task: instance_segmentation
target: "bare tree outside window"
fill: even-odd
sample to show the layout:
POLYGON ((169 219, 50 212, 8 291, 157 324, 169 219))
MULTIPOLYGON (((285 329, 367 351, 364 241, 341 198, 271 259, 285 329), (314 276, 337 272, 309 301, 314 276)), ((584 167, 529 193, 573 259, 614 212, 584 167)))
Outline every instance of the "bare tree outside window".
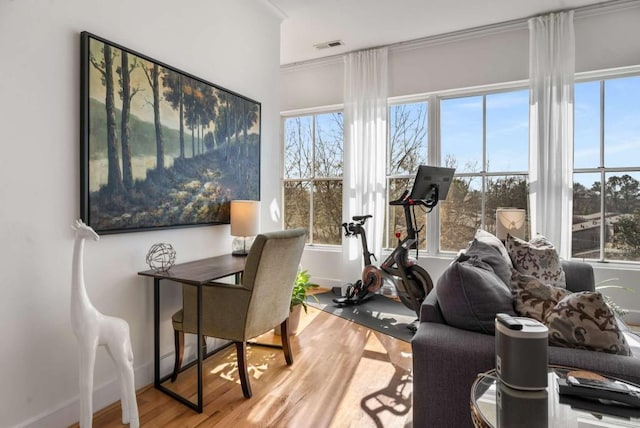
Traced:
POLYGON ((478 228, 494 233, 496 209, 500 207, 528 208, 528 90, 511 91, 445 99, 440 102, 441 134, 441 162, 443 166, 456 168, 456 173, 446 200, 440 203, 440 250, 456 252, 468 246, 478 228))
POLYGON ((640 159, 637 154, 640 150, 640 103, 640 76, 634 76, 577 83, 575 87, 574 181, 573 196, 572 257, 599 260, 640 261, 640 159))
MULTIPOLYGON (((453 97, 430 96, 427 101, 389 104, 388 116, 387 202, 398 198, 403 191, 410 188, 419 165, 429 163, 429 152, 438 152, 440 166, 457 168, 447 199, 439 203, 439 250, 455 252, 466 247, 479 227, 495 234, 495 211, 501 207, 523 208, 527 211, 526 237, 529 238, 528 207, 529 96, 527 88, 470 93, 453 97), (439 108, 436 133, 429 133, 429 107, 439 108), (429 141, 429 134, 439 135, 439 141, 429 141)), ((574 171, 572 256, 576 258, 640 262, 640 156, 640 148, 640 75, 575 83, 574 171)), ((286 227, 305 227, 309 232, 309 243, 339 245, 341 240, 340 224, 347 219, 342 219, 343 120, 341 112, 330 112, 285 118, 284 217, 286 227)), ((396 246, 396 232, 404 234, 405 220, 401 208, 387 206, 386 217, 385 249, 396 246)), ((418 226, 427 226, 428 216, 416 209, 418 226)), ((419 249, 427 250, 427 238, 425 233, 420 236, 419 249)))
MULTIPOLYGON (((387 202, 396 199, 407 189, 411 186, 419 165, 427 163, 428 132, 427 123, 428 104, 424 102, 392 105, 389 108, 388 160, 387 169, 387 202)), ((404 236, 406 229, 404 214, 402 207, 396 206, 388 206, 387 213, 387 230, 385 247, 390 248, 398 244, 394 233, 399 232, 404 236)), ((416 209, 417 221, 419 228, 426 225, 427 218, 426 214, 419 215, 416 209)), ((420 249, 426 249, 426 233, 422 233, 418 244, 420 249)))
POLYGON ((334 112, 304 116, 286 118, 284 126, 285 141, 284 154, 284 218, 285 228, 303 227, 308 230, 308 244, 341 245, 342 203, 343 143, 343 116, 341 112, 334 112))

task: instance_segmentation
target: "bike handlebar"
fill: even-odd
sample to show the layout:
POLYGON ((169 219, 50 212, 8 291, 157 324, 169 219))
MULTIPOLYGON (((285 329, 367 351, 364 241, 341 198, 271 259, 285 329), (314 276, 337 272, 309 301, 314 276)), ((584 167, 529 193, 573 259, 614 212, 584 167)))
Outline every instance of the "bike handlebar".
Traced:
POLYGON ((438 187, 434 185, 431 189, 432 190, 430 199, 413 199, 409 197, 409 190, 405 190, 399 198, 393 201, 389 202, 389 205, 395 205, 410 206, 421 205, 431 209, 437 205, 439 197, 438 192, 438 187))
MULTIPOLYGON (((409 197, 409 190, 405 190, 399 198, 389 202, 389 205, 404 206, 406 215, 409 215, 407 210, 409 206, 423 206, 427 207, 429 213, 437 205, 439 196, 437 186, 433 185, 430 190, 432 190, 430 199, 413 199, 409 197)), ((343 223, 342 226, 345 232, 345 236, 349 237, 358 234, 368 219, 372 217, 372 215, 364 215, 360 216, 353 216, 352 218, 354 222, 350 223, 343 223)), ((420 232, 421 228, 415 232, 420 232)))
POLYGON ((390 200, 389 205, 403 205, 406 203, 407 197, 409 193, 409 190, 405 190, 402 194, 397 200, 391 201, 390 200))

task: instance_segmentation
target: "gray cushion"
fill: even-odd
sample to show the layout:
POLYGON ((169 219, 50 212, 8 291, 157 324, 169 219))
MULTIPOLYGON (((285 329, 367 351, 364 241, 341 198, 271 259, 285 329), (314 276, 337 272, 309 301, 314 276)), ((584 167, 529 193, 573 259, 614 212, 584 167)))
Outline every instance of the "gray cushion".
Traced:
POLYGON ((505 285, 509 286, 511 281, 511 267, 498 248, 488 243, 482 241, 476 238, 471 243, 468 249, 460 256, 458 260, 461 261, 465 260, 465 257, 470 257, 477 256, 478 259, 490 265, 495 274, 502 280, 505 285))
POLYGON ((501 254, 506 261, 509 267, 513 267, 512 262, 503 242, 491 233, 482 229, 478 229, 474 237, 476 239, 481 242, 488 244, 496 248, 501 254))
POLYGON ((495 314, 501 312, 515 315, 512 302, 511 291, 495 273, 489 264, 482 261, 475 255, 462 261, 456 261, 449 266, 438 280, 435 290, 442 313, 446 323, 457 328, 489 334, 494 334, 495 330, 494 324, 495 314))

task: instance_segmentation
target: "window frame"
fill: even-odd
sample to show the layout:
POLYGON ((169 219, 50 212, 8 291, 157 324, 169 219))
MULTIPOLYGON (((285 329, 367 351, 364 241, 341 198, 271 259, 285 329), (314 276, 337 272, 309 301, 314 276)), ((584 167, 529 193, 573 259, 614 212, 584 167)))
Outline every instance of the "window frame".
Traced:
MULTIPOLYGON (((640 173, 640 162, 637 166, 627 167, 606 167, 605 162, 605 152, 606 148, 605 139, 605 81, 623 78, 640 77, 640 65, 613 69, 600 70, 591 72, 576 73, 574 80, 574 86, 582 83, 599 82, 599 133, 598 138, 599 158, 597 167, 586 167, 576 168, 574 163, 572 174, 575 180, 575 174, 599 174, 602 188, 606 185, 607 174, 616 173, 640 173)), ((631 266, 640 266, 640 260, 623 260, 606 258, 605 248, 606 244, 606 222, 601 220, 599 228, 599 258, 574 257, 571 247, 571 259, 600 264, 619 264, 631 266)), ((601 192, 599 213, 601 219, 605 217, 606 209, 606 197, 605 192, 601 192)), ((575 131, 574 133, 573 149, 575 150, 575 131)), ((573 230, 570 240, 573 244, 573 230)), ((575 126, 575 112, 574 114, 574 128, 575 126)), ((573 214, 573 203, 572 205, 572 216, 573 214)))
MULTIPOLYGON (((529 79, 516 81, 416 94, 388 98, 388 106, 406 103, 426 102, 428 106, 427 115, 427 164, 441 166, 440 111, 440 102, 447 99, 482 95, 486 103, 486 96, 495 93, 522 90, 530 90, 529 79)), ((284 181, 301 181, 305 179, 284 179, 285 137, 284 132, 286 119, 293 117, 345 111, 342 103, 327 106, 285 111, 281 112, 281 160, 283 164, 281 170, 281 187, 283 206, 284 208, 284 181)), ((440 251, 440 221, 439 210, 434 210, 430 215, 427 225, 427 248, 419 252, 420 257, 450 257, 454 251, 440 251)), ((623 77, 640 76, 640 65, 575 73, 574 84, 597 80, 601 81, 623 77)), ((595 168, 573 168, 573 173, 598 173, 602 177, 611 172, 639 172, 636 167, 606 167, 602 166, 595 168)), ((583 259, 592 263, 623 264, 635 268, 640 267, 640 262, 609 259, 604 258, 604 240, 602 235, 605 226, 601 226, 600 249, 600 259, 583 259)), ((483 183, 486 177, 512 175, 524 176, 528 179, 530 173, 529 169, 525 171, 493 172, 482 171, 483 183)), ((313 202, 310 204, 310 239, 307 245, 329 248, 339 248, 335 245, 321 244, 314 243, 312 238, 313 228, 313 202)), ((483 108, 483 170, 486 162, 486 104, 483 108)), ((384 178, 388 181, 394 178, 414 178, 402 175, 389 175, 387 170, 384 178)), ((462 173, 455 176, 477 176, 481 173, 462 173)), ((385 241, 387 241, 389 222, 385 220, 385 241)), ((600 135, 601 153, 603 153, 604 136, 600 135)), ((483 187, 483 198, 482 207, 484 213, 485 201, 484 196, 486 192, 483 187)), ((572 255, 571 259, 583 260, 572 255)), ((386 246, 382 250, 386 252, 390 249, 386 246)), ((601 115, 604 108, 601 100, 601 115)), ((389 201, 388 188, 386 197, 389 201)), ((335 180, 343 180, 336 176, 335 180)), ((387 217, 389 208, 387 203, 387 217)))
MULTIPOLYGON (((285 184, 288 182, 298 182, 309 183, 310 189, 309 212, 309 227, 306 245, 311 246, 334 248, 340 247, 340 245, 328 244, 314 242, 314 194, 315 183, 319 181, 343 181, 343 176, 337 177, 316 177, 315 145, 316 131, 316 117, 323 114, 342 113, 344 118, 344 109, 342 104, 283 112, 280 113, 281 149, 280 155, 281 163, 280 187, 283 216, 282 214, 283 223, 285 216, 285 184), (311 169, 312 173, 311 177, 289 178, 285 178, 286 152, 286 120, 298 117, 308 117, 312 116, 311 135, 312 139, 311 150, 312 154, 311 165, 311 169)), ((343 149, 344 147, 344 133, 343 135, 343 149)))
MULTIPOLYGON (((484 223, 486 191, 485 187, 486 179, 493 176, 523 176, 528 181, 530 171, 495 171, 489 172, 485 171, 487 142, 486 137, 486 95, 529 90, 528 80, 519 81, 440 91, 408 96, 392 97, 388 98, 388 106, 423 102, 427 102, 427 164, 437 166, 442 166, 441 157, 442 150, 441 141, 441 124, 440 120, 441 106, 441 101, 450 99, 483 96, 483 134, 482 138, 483 166, 481 172, 467 173, 456 173, 453 177, 480 177, 482 181, 482 190, 481 215, 482 221, 481 228, 484 223)), ((439 209, 434 209, 429 215, 426 230, 427 248, 419 250, 419 256, 449 256, 457 252, 453 250, 449 251, 440 249, 441 226, 439 209)), ((389 179, 400 178, 414 178, 414 176, 400 175, 390 175, 387 170, 386 179, 388 185, 389 179)), ((389 232, 389 221, 385 221, 385 245, 389 232)), ((389 207, 387 203, 386 212, 386 219, 389 219, 389 207)), ((389 251, 392 247, 385 246, 382 250, 389 251)), ((389 200, 388 188, 387 190, 387 200, 389 200)))

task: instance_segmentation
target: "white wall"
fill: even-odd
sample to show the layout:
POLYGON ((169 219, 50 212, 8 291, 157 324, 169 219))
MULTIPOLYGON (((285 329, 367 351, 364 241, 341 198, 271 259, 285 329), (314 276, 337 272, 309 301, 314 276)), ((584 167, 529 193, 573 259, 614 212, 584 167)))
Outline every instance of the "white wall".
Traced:
MULTIPOLYGON (((497 28, 391 47, 389 53, 389 97, 395 97, 528 79, 528 30, 526 22, 497 28)), ((611 6, 598 10, 577 12, 574 19, 576 40, 576 72, 583 72, 628 66, 640 64, 640 3, 611 6)), ((343 60, 338 56, 329 59, 281 67, 281 112, 287 112, 343 103, 343 60)), ((612 297, 623 306, 632 310, 628 321, 640 324, 640 270, 613 264, 596 264, 596 280, 601 281, 607 278, 618 278, 617 284, 635 288, 637 293, 611 291, 612 297)), ((309 247, 302 260, 316 281, 339 286, 340 280, 325 267, 340 265, 341 260, 339 251, 319 250, 309 247)), ((428 269, 435 283, 453 256, 422 258, 419 263, 428 269)))
MULTIPOLYGON (((3 293, 0 305, 0 325, 4 326, 0 359, 0 426, 66 426, 78 420, 78 369, 77 346, 69 321, 70 267, 74 235, 70 227, 79 214, 79 97, 80 33, 83 29, 261 102, 262 104, 262 159, 261 194, 263 203, 262 230, 272 230, 280 226, 280 220, 270 218, 268 206, 273 202, 279 205, 279 154, 279 54, 280 20, 263 0, 191 0, 183 3, 170 0, 19 0, 0 0, 0 120, 2 153, 0 157, 0 288, 3 293)), ((152 382, 153 338, 152 281, 136 275, 147 268, 144 255, 155 242, 170 242, 177 251, 177 263, 228 252, 230 247, 229 227, 225 225, 105 236, 98 242, 88 242, 85 248, 85 275, 89 296, 101 312, 123 318, 130 323, 138 388, 152 382)), ((94 404, 96 410, 118 399, 114 366, 102 348, 96 362, 94 404)), ((178 288, 162 295, 172 299, 162 308, 168 318, 177 305, 178 288)), ((165 323, 162 353, 172 350, 170 327, 165 323)))

